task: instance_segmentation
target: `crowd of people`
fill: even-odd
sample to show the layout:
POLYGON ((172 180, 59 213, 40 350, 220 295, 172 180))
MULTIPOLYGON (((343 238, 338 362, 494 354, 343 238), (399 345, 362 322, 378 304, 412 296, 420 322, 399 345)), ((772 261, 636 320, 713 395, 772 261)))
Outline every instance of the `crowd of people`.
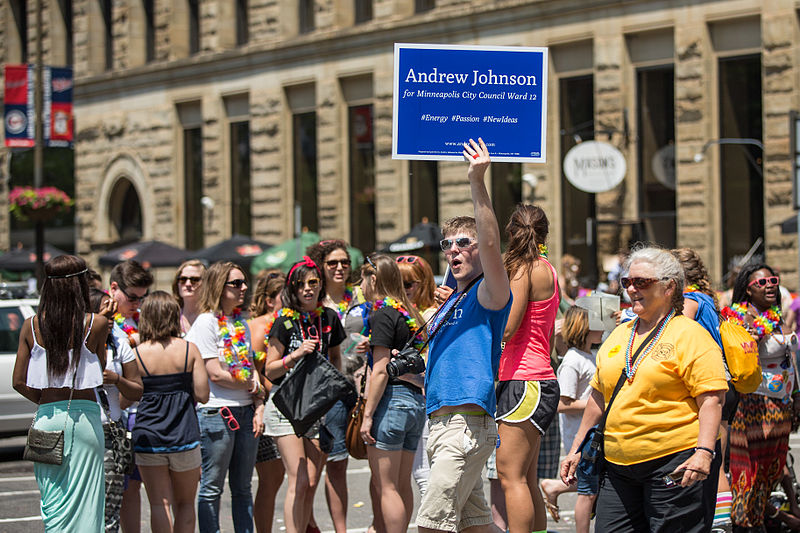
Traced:
POLYGON ((346 533, 348 501, 347 471, 349 415, 363 394, 363 420, 356 436, 364 444, 371 475, 372 532, 403 533, 413 518, 413 480, 422 496, 415 520, 420 532, 499 529, 513 533, 545 532, 548 514, 559 521, 558 495, 576 490, 576 531, 619 532, 761 531, 777 519, 792 526, 792 514, 770 504, 770 491, 787 476, 788 435, 800 423, 800 393, 797 376, 797 312, 783 314, 779 275, 765 263, 745 264, 737 274, 728 303, 722 306, 699 256, 691 249, 666 250, 642 244, 631 250, 613 281, 629 306, 609 329, 580 291, 574 261, 561 276, 547 258, 548 217, 540 207, 519 204, 505 226, 505 253, 501 253, 501 232, 484 180, 491 159, 482 139, 463 145, 474 212, 443 223, 441 247, 455 286, 436 286, 430 264, 417 255, 368 254, 363 265, 353 265, 344 240, 323 240, 287 271, 260 272, 251 291, 247 273, 236 263, 187 261, 176 270, 171 293, 150 290, 154 276, 133 260, 115 266, 105 287, 79 256, 59 256, 47 262, 38 313, 23 324, 13 377, 14 389, 39 406, 31 428, 63 432, 63 463, 34 465, 46 531, 141 531, 140 485, 146 486, 152 532, 220 532, 220 506, 227 477, 235 532, 271 532, 279 487, 287 480, 283 517, 287 533, 319 532, 312 503, 325 470, 325 496, 336 533, 346 533), (272 397, 311 354, 327 361, 354 386, 301 432, 272 397), (728 321, 744 328, 761 365, 762 384, 749 393, 736 392, 736 371, 727 364, 719 326, 728 321), (130 429, 136 465, 124 470, 116 460, 111 421, 130 429), (603 459, 596 470, 584 468, 585 441, 601 434, 603 459), (491 502, 484 497, 484 468, 489 468, 491 502), (559 441, 565 454, 558 476, 559 441), (255 495, 251 489, 254 469, 259 474, 255 495))

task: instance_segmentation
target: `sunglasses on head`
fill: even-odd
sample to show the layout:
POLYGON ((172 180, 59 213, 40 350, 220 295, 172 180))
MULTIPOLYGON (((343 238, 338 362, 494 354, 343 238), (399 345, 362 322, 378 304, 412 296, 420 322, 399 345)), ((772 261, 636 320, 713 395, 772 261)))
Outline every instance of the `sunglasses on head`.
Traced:
POLYGON ((365 259, 365 263, 372 267, 373 269, 377 271, 377 267, 373 260, 368 256, 366 256, 365 259))
POLYGON ((416 256, 400 256, 396 258, 396 262, 398 263, 402 263, 404 262, 412 264, 416 262, 419 258, 416 256))
POLYGON ((238 289, 247 284, 245 280, 246 279, 236 279, 234 280, 226 281, 225 284, 231 287, 237 288, 238 289))
POLYGON ((219 408, 219 413, 222 418, 226 423, 228 427, 231 431, 237 431, 240 427, 236 419, 230 410, 227 406, 224 406, 219 408))
POLYGON ((769 276, 767 277, 755 279, 748 283, 748 287, 755 285, 757 285, 760 287, 764 287, 768 285, 779 285, 779 276, 769 276))
POLYGON ((329 268, 334 268, 340 265, 344 268, 347 268, 351 266, 351 261, 348 259, 344 259, 342 260, 329 260, 325 261, 326 266, 331 267, 329 268))
POLYGON ((141 296, 137 296, 128 294, 125 289, 123 289, 120 285, 119 289, 125 296, 130 303, 142 302, 148 295, 147 293, 141 296))
POLYGON ((296 281, 298 288, 307 286, 312 289, 317 288, 320 284, 320 279, 316 278, 311 278, 307 280, 300 280, 296 281))
POLYGON ((440 242, 440 246, 443 251, 449 251, 454 244, 460 249, 462 249, 470 246, 474 241, 471 237, 460 237, 453 239, 442 239, 440 242))
POLYGON ((201 280, 201 276, 180 276, 178 279, 178 283, 182 285, 186 283, 187 281, 194 285, 198 284, 201 280))
POLYGON ((640 290, 645 289, 651 286, 655 283, 661 281, 665 281, 670 278, 653 278, 631 277, 620 277, 620 283, 625 290, 632 285, 635 289, 640 290))

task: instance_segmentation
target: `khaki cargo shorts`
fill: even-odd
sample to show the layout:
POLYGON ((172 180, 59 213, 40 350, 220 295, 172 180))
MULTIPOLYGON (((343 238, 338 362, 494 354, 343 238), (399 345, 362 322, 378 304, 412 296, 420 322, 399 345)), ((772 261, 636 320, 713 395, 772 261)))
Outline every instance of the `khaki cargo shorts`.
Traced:
POLYGON ((486 415, 449 414, 444 416, 434 417, 429 420, 429 436, 426 450, 430 460, 430 475, 427 489, 420 506, 416 521, 417 525, 425 528, 449 531, 460 531, 468 527, 492 523, 491 511, 484 496, 482 484, 482 469, 496 446, 497 428, 493 417, 486 415))

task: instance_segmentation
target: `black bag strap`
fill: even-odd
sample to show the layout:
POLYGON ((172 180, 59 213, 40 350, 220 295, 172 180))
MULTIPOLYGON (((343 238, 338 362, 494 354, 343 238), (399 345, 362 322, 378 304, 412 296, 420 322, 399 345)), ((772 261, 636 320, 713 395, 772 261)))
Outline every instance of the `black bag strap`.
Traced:
MULTIPOLYGON (((439 322, 435 330, 428 335, 424 343, 418 351, 422 353, 432 339, 447 322, 453 314, 461 301, 468 293, 472 287, 476 284, 483 278, 483 274, 481 274, 474 279, 473 279, 459 295, 454 303, 448 310, 444 316, 439 322)), ((447 302, 446 300, 439 308, 435 314, 427 321, 421 325, 418 331, 423 331, 426 326, 435 319, 439 312, 447 302)), ((405 349, 412 345, 415 336, 412 334, 403 349, 405 349)))
MULTIPOLYGON (((597 431, 601 434, 603 434, 609 411, 614 400, 621 389, 626 379, 626 368, 624 366, 614 390, 604 411, 601 419, 598 425, 597 431)), ((633 365, 642 351, 652 340, 657 334, 662 324, 658 323, 651 331, 634 353, 631 363, 633 365)), ((637 324, 633 324, 635 329, 637 324)))

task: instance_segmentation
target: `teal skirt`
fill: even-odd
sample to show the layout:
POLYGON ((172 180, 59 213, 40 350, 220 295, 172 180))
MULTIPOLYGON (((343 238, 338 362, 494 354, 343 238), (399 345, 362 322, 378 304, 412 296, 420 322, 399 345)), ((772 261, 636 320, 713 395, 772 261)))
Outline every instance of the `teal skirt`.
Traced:
POLYGON ((45 531, 102 533, 104 529, 104 471, 103 467, 104 437, 98 403, 87 400, 73 400, 69 409, 69 420, 65 423, 67 412, 67 400, 39 405, 34 428, 46 430, 64 430, 64 455, 62 465, 34 464, 34 473, 41 495, 41 512, 45 531))

